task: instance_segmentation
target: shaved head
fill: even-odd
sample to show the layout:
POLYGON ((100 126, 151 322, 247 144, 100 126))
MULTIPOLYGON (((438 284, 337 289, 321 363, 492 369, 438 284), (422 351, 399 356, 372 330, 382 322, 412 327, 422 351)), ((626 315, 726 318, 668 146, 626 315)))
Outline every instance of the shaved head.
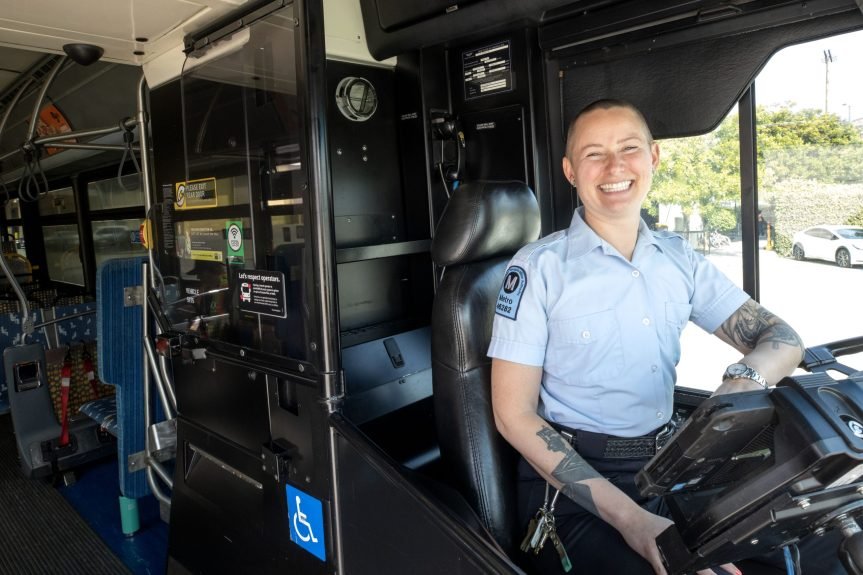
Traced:
POLYGON ((653 138, 648 125, 643 115, 638 108, 628 101, 620 99, 601 99, 593 102, 584 107, 575 117, 569 125, 565 149, 567 154, 569 153, 571 144, 573 143, 577 122, 585 115, 596 110, 607 110, 615 108, 621 108, 630 110, 636 115, 643 127, 648 142, 653 142, 653 138))

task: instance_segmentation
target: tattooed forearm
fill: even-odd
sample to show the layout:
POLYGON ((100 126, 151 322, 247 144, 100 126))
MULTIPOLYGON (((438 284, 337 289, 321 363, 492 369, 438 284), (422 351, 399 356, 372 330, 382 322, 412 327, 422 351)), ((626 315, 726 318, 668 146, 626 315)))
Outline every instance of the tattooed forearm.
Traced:
POLYGON ((590 487, 579 482, 589 479, 601 477, 563 438, 558 432, 544 425, 536 435, 544 440, 550 452, 564 452, 564 457, 552 472, 552 476, 562 484, 561 491, 576 503, 588 511, 598 516, 599 514, 592 497, 590 487))
POLYGON ((772 344, 773 349, 777 349, 781 344, 803 348, 802 341, 794 330, 782 320, 752 300, 749 300, 725 321, 720 328, 727 338, 731 340, 736 346, 751 350, 755 348, 757 344, 768 342, 772 344))
POLYGON ((546 444, 549 451, 556 452, 565 452, 568 446, 568 444, 557 431, 547 426, 543 426, 537 434, 546 444))
POLYGON ((561 491, 576 503, 592 514, 599 516, 590 489, 587 485, 579 483, 583 480, 602 477, 574 451, 570 449, 552 473, 552 476, 562 484, 561 491))

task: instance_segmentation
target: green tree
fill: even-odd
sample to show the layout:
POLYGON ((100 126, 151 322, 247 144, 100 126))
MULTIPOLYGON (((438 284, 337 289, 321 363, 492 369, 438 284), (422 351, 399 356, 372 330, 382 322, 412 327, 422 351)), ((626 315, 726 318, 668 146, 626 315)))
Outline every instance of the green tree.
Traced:
MULTIPOLYGON (((757 111, 758 163, 759 188, 763 198, 782 192, 784 182, 806 180, 827 184, 863 183, 863 136, 854 126, 833 114, 825 114, 817 110, 795 110, 789 107, 770 109, 759 107, 757 111)), ((733 212, 728 208, 738 201, 740 192, 738 118, 736 113, 730 115, 711 133, 691 138, 661 141, 661 166, 655 177, 648 210, 657 216, 659 204, 680 205, 688 226, 688 219, 697 207, 707 228, 720 230, 734 228, 733 212)))
MULTIPOLYGON (((654 178, 653 189, 648 199, 653 203, 647 208, 653 215, 657 215, 659 204, 679 205, 683 213, 687 230, 692 212, 697 208, 707 228, 726 230, 734 227, 733 212, 726 207, 735 203, 739 195, 739 171, 733 158, 738 155, 738 139, 728 137, 728 132, 721 129, 708 134, 692 138, 667 140, 660 143, 661 151, 661 165, 654 178)), ((732 120, 727 117, 723 126, 732 120)))

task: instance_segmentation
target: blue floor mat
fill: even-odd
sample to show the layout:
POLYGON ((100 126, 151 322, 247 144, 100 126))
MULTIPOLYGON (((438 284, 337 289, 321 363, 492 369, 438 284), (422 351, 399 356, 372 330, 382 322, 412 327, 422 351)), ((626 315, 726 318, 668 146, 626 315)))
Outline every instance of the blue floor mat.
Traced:
POLYGON ((168 526, 160 519, 158 502, 152 495, 139 499, 140 530, 130 537, 123 536, 121 528, 118 497, 119 493, 119 482, 116 459, 111 459, 76 469, 77 481, 74 485, 62 487, 58 490, 134 575, 164 575, 166 568, 168 537, 168 526))

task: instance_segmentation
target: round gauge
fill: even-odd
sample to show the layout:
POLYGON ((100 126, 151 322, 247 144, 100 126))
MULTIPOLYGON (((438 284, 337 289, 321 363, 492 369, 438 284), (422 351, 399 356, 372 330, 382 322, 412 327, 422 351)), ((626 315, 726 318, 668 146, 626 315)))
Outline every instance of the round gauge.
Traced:
POLYGON ((377 108, 378 102, 375 88, 367 79, 359 77, 345 77, 339 83, 336 89, 336 100, 338 108, 345 117, 353 121, 362 122, 372 117, 377 108))

